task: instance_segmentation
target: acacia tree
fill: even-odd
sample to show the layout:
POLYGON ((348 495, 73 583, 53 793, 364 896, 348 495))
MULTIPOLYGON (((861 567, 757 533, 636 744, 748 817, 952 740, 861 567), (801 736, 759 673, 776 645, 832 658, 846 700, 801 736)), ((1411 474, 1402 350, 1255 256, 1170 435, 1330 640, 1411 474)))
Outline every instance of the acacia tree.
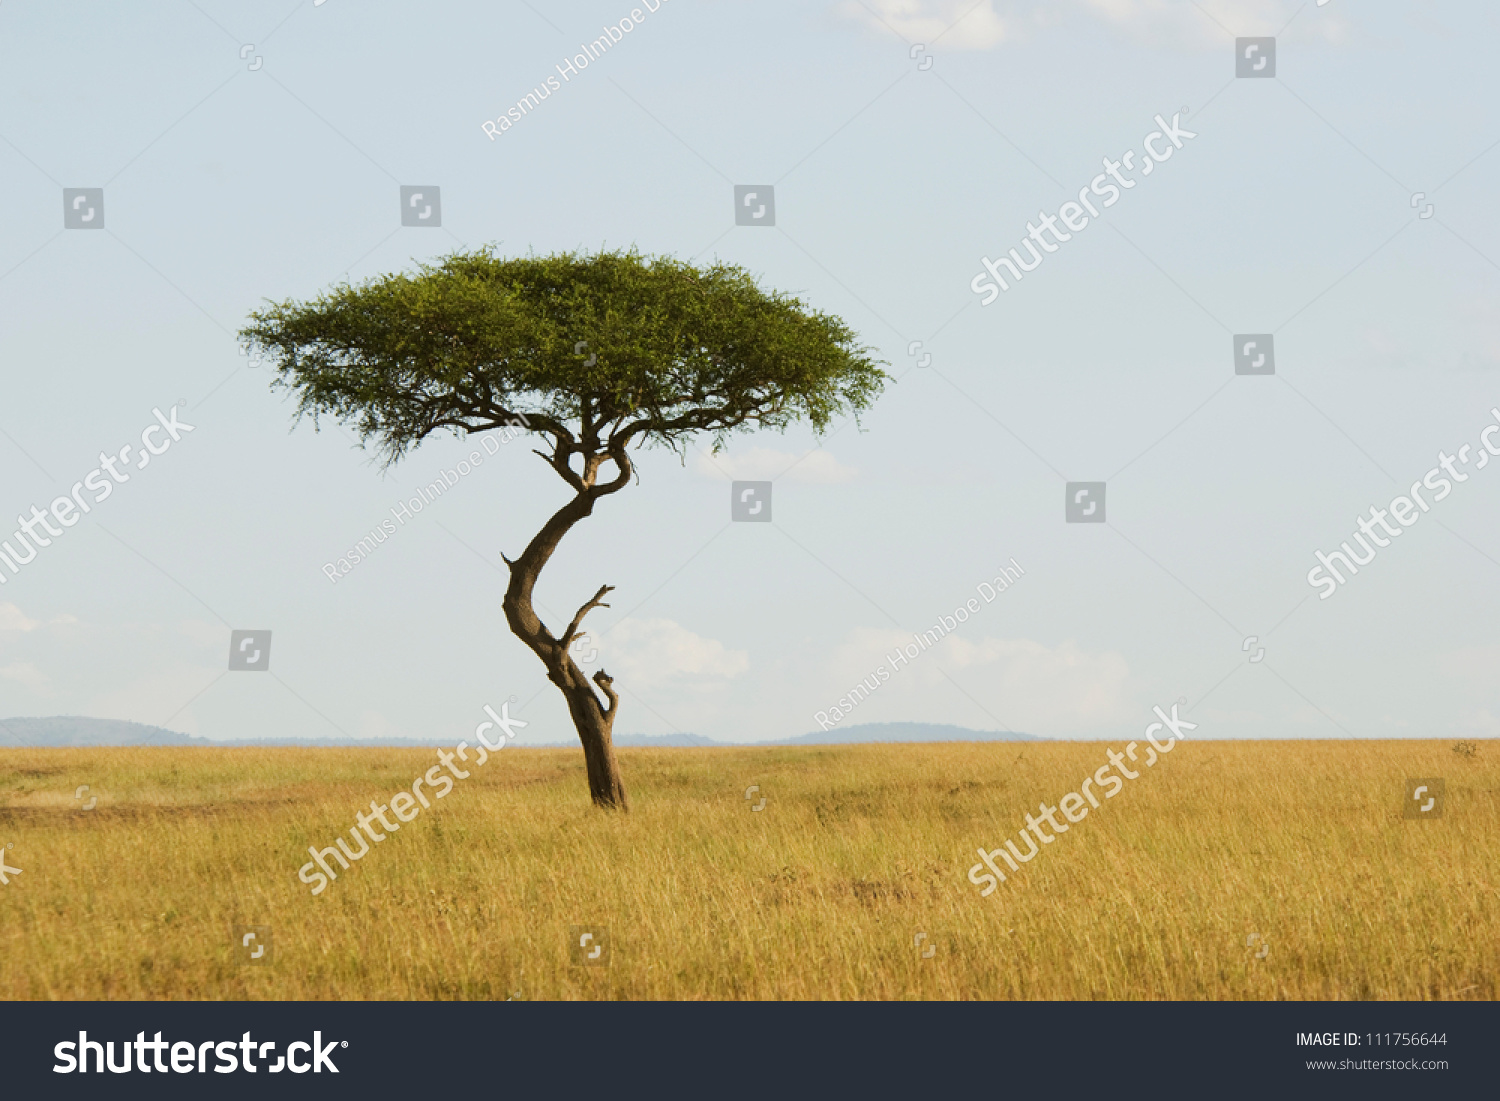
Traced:
POLYGON ((503 607, 511 631, 535 653, 563 695, 583 747, 592 802, 602 807, 629 809, 610 738, 620 700, 602 667, 589 681, 569 654, 584 618, 614 587, 603 584, 558 635, 541 622, 531 603, 538 576, 566 533, 632 478, 631 448, 658 443, 682 454, 695 433, 710 435, 716 451, 735 430, 782 428, 804 418, 820 433, 833 417, 866 409, 889 378, 839 318, 809 309, 797 299, 761 289, 743 268, 719 264, 701 269, 673 259, 615 252, 504 259, 484 248, 356 286, 344 283, 305 303, 284 300, 252 314, 240 337, 270 356, 278 374, 273 384, 298 394, 298 417, 327 415, 348 424, 391 465, 433 432, 474 433, 519 423, 544 442, 537 451, 573 492, 513 562, 503 607))

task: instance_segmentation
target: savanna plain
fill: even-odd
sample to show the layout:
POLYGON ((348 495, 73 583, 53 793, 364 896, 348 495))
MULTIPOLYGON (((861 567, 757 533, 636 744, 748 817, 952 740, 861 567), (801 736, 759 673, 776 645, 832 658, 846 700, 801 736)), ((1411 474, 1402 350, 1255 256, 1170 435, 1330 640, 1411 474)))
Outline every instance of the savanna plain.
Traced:
POLYGON ((437 762, 429 748, 0 749, 0 844, 11 875, 0 891, 0 999, 1497 999, 1500 991, 1500 743, 1428 741, 1186 741, 984 897, 966 877, 980 847, 994 849, 1105 762, 1106 742, 618 750, 633 810, 610 814, 590 807, 580 749, 510 747, 369 852, 316 897, 297 876, 311 845, 323 848, 437 762), (1402 817, 1406 778, 1445 778, 1443 817, 1417 821, 1402 817), (569 959, 573 926, 608 927, 609 966, 580 966, 569 959), (271 963, 248 964, 230 937, 237 924, 271 927, 271 963), (87 783, 92 811, 74 793, 87 783))

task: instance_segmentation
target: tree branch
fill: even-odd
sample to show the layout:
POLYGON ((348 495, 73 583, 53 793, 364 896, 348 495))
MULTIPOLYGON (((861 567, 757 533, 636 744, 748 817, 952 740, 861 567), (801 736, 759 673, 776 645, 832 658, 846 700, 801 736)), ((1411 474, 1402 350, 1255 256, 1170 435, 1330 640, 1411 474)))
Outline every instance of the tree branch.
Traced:
POLYGON ((556 447, 553 454, 549 455, 537 449, 533 449, 533 453, 544 459, 577 493, 583 493, 590 487, 573 471, 570 464, 571 450, 565 450, 560 442, 556 447))
POLYGON ((592 678, 594 682, 603 692, 609 701, 609 708, 603 709, 606 717, 612 716, 617 708, 619 700, 618 696, 612 688, 613 679, 601 668, 592 678))
POLYGON ((579 627, 587 612, 596 607, 610 607, 602 601, 602 597, 613 590, 613 586, 603 585, 589 602, 579 609, 559 641, 559 646, 566 650, 576 636, 579 627))
POLYGON ((617 468, 616 477, 611 481, 594 487, 594 492, 599 496, 605 496, 616 492, 628 483, 633 470, 631 462, 625 449, 627 443, 617 437, 611 437, 607 445, 607 456, 614 461, 617 468))

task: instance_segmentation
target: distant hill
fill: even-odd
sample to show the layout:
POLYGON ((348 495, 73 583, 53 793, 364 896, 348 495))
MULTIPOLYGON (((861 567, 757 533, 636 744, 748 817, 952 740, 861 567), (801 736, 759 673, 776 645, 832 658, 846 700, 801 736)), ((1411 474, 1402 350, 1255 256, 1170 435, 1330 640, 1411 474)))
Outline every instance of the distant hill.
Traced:
POLYGON ((41 718, 15 718, 0 720, 0 746, 52 747, 147 746, 219 747, 228 746, 295 746, 348 748, 366 746, 423 747, 450 745, 454 739, 370 738, 280 738, 217 740, 183 734, 154 726, 126 721, 75 716, 41 718))
MULTIPOLYGON (((692 734, 670 734, 657 736, 636 734, 613 737, 613 744, 619 747, 707 747, 724 746, 732 744, 716 740, 705 736, 692 734)), ((538 743, 552 745, 578 745, 577 736, 570 736, 566 742, 538 743)))
POLYGON ((1019 732, 982 731, 944 724, 909 722, 859 724, 846 728, 813 732, 782 741, 762 744, 811 745, 869 743, 912 743, 974 741, 999 741, 1004 742, 1045 740, 1037 736, 1019 732))
POLYGON ((62 716, 42 718, 12 718, 0 722, 0 745, 38 747, 186 745, 207 744, 206 740, 153 726, 118 720, 62 716))
MULTIPOLYGON (((154 726, 119 720, 72 716, 39 718, 13 718, 0 721, 0 746, 35 747, 153 746, 213 747, 217 746, 400 747, 448 746, 459 740, 453 737, 426 739, 400 738, 279 738, 215 740, 180 733, 154 726)), ((1036 736, 1017 732, 984 731, 943 724, 900 722, 858 724, 847 728, 814 732, 789 738, 749 743, 727 742, 696 734, 622 735, 613 740, 620 747, 682 747, 837 745, 867 743, 920 743, 974 741, 1040 741, 1036 736)), ((532 745, 576 745, 576 739, 570 736, 554 742, 532 741, 532 745)))
POLYGON ((632 747, 717 746, 778 746, 833 745, 880 743, 922 743, 975 741, 988 742, 1041 741, 1038 736, 1017 732, 982 731, 945 724, 910 722, 856 724, 847 728, 813 732, 789 738, 748 743, 726 742, 694 734, 648 735, 625 735, 614 738, 616 746, 632 747))

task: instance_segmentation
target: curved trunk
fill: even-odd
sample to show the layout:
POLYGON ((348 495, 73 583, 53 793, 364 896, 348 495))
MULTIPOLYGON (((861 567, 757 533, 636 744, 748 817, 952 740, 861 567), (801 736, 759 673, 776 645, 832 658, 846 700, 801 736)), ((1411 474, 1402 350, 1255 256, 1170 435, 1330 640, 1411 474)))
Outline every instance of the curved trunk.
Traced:
POLYGON ((532 596, 539 574, 563 537, 578 521, 591 514, 595 500, 623 487, 628 480, 631 464, 619 454, 620 476, 603 486, 585 484, 576 497, 552 516, 515 562, 505 559, 512 572, 503 606, 510 629, 543 661, 549 679, 562 691, 585 754, 588 781, 593 804, 604 808, 629 810, 628 800, 610 737, 619 702, 610 678, 601 667, 591 682, 570 656, 569 648, 587 611, 602 605, 601 598, 611 587, 603 585, 595 597, 581 608, 561 638, 555 637, 539 619, 532 605, 532 596), (608 704, 601 703, 595 687, 605 695, 608 704))
POLYGON ((596 806, 625 810, 629 809, 628 799, 620 774, 612 743, 613 707, 606 712, 599 705, 591 687, 585 687, 578 691, 566 691, 569 710, 584 750, 591 799, 596 806))

